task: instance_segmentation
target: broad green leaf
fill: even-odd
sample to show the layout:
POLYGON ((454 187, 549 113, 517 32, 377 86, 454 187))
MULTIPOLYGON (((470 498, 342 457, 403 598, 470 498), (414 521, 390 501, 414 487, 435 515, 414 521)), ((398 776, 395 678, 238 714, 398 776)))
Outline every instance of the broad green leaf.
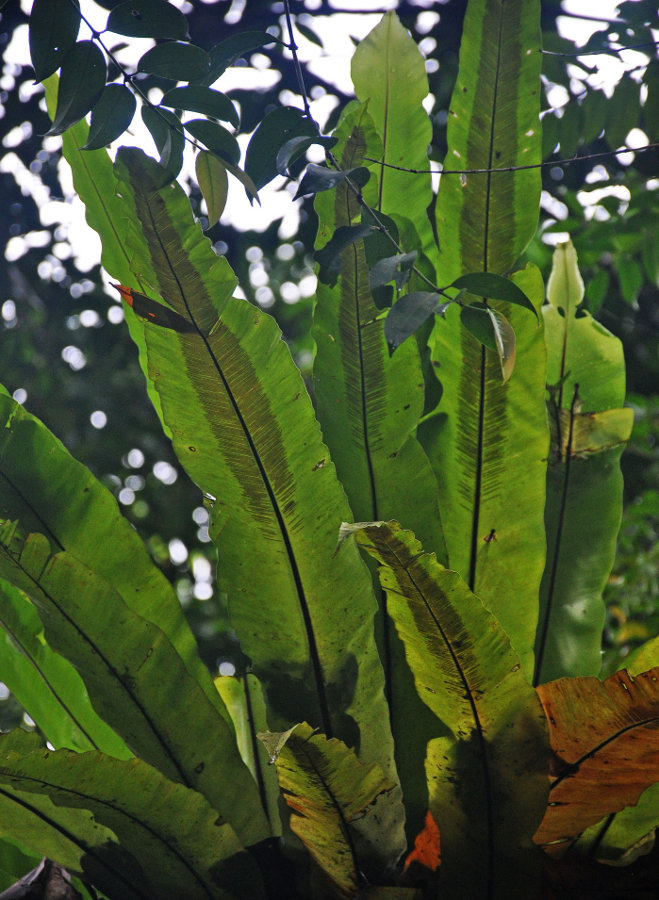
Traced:
POLYGON ((237 128, 240 123, 238 113, 231 100, 224 94, 219 91, 200 85, 189 85, 184 87, 178 87, 167 91, 160 101, 160 105, 200 113, 218 119, 229 122, 237 128))
POLYGON ((85 116, 95 104, 105 89, 107 69, 103 54, 93 41, 79 41, 67 52, 61 63, 61 71, 57 99, 57 106, 52 126, 46 134, 50 135, 61 134, 85 116))
POLYGON ((138 71, 174 80, 187 82, 201 80, 206 76, 209 70, 209 56, 202 48, 194 44, 172 41, 167 41, 157 45, 146 52, 140 59, 137 67, 138 71))
MULTIPOLYGON (((541 150, 540 105, 540 52, 539 1, 530 0, 470 0, 464 22, 458 78, 451 100, 447 128, 448 150, 444 162, 446 170, 485 169, 539 163, 541 150)), ((436 219, 439 248, 439 276, 441 284, 448 284, 465 272, 491 272, 501 275, 509 272, 534 234, 538 218, 541 184, 540 169, 523 171, 441 176, 436 208, 436 219)), ((436 332, 444 328, 441 322, 436 324, 436 332)))
POLYGON ((270 746, 275 745, 273 757, 281 790, 292 813, 290 821, 291 828, 305 845, 318 865, 337 887, 340 896, 356 896, 358 890, 396 865, 400 851, 397 842, 391 843, 391 834, 398 831, 398 808, 392 797, 396 787, 376 764, 364 765, 350 749, 337 739, 327 739, 303 722, 282 735, 264 734, 259 736, 270 746))
POLYGON ((229 131, 218 124, 204 119, 193 119, 183 123, 183 128, 197 140, 203 143, 206 148, 231 164, 236 165, 240 159, 240 149, 236 139, 229 131))
MULTIPOLYGON (((226 896, 221 887, 222 861, 239 853, 243 849, 231 827, 218 821, 218 814, 200 794, 170 781, 155 769, 138 759, 119 761, 97 752, 77 753, 65 750, 52 752, 44 747, 36 749, 24 732, 15 731, 0 738, 0 789, 6 786, 16 798, 17 804, 23 799, 28 805, 37 794, 51 797, 61 809, 92 813, 97 824, 112 831, 121 847, 128 849, 141 869, 133 887, 140 896, 206 898, 226 896)), ((33 843, 34 828, 24 835, 18 830, 13 836, 33 843)), ((255 898, 263 896, 257 880, 249 885, 255 898)), ((81 841, 89 824, 81 817, 83 828, 73 834, 81 841)), ((83 861, 79 874, 85 874, 83 861)))
POLYGON ((252 135, 247 148, 245 160, 245 170, 259 190, 277 175, 277 157, 281 148, 286 142, 295 137, 318 137, 317 126, 305 117, 303 111, 290 107, 277 107, 265 116, 252 135))
POLYGON ((494 352, 497 348, 492 321, 489 315, 489 308, 483 304, 464 305, 460 310, 460 321, 473 337, 483 345, 494 352))
POLYGON ((198 184, 207 207, 209 223, 209 227, 218 222, 224 210, 228 193, 228 176, 226 167, 221 160, 212 153, 201 150, 195 158, 195 171, 198 184))
POLYGON ((239 58, 243 57, 251 51, 272 43, 281 42, 279 38, 267 32, 261 31, 242 31, 222 40, 209 50, 210 62, 210 71, 206 79, 207 83, 211 84, 219 78, 227 68, 233 65, 239 58))
POLYGON ((152 163, 138 150, 121 149, 118 156, 121 194, 140 226, 130 234, 135 250, 134 263, 173 310, 196 324, 196 333, 184 334, 146 324, 149 374, 159 392, 164 416, 182 465, 213 503, 210 531, 219 548, 218 586, 228 599, 229 618, 267 694, 274 728, 302 714, 323 729, 357 745, 364 761, 380 761, 386 771, 392 769, 392 748, 382 690, 383 679, 371 628, 376 607, 368 574, 358 555, 332 559, 339 522, 350 515, 301 377, 273 319, 245 301, 231 297, 236 279, 224 258, 217 257, 192 216, 187 196, 175 184, 156 192, 152 163))
POLYGON ((65 748, 80 750, 96 749, 124 760, 132 755, 124 743, 93 710, 80 675, 66 659, 53 651, 43 638, 43 626, 34 606, 23 592, 6 581, 0 581, 0 678, 36 723, 44 735, 56 749, 65 748))
MULTIPOLYGON (((396 516, 417 529, 430 546, 443 557, 445 551, 438 506, 436 482, 428 460, 416 438, 416 425, 423 408, 423 380, 417 345, 410 341, 389 358, 384 323, 370 293, 364 241, 356 240, 341 252, 342 270, 335 288, 319 283, 312 334, 317 345, 313 374, 317 415, 351 507, 353 521, 396 516)), ((418 831, 427 807, 421 765, 428 735, 424 728, 425 710, 418 700, 394 630, 387 616, 385 599, 376 583, 381 609, 377 627, 386 680, 390 714, 398 756, 397 761, 406 802, 415 805, 416 820, 410 826, 418 831), (411 781, 419 785, 413 800, 411 781)), ((379 155, 379 141, 365 107, 355 105, 342 122, 337 149, 342 168, 349 169, 364 155, 379 155), (374 152, 364 153, 369 146, 374 152)), ((316 243, 321 243, 336 230, 343 231, 359 220, 360 208, 346 184, 338 184, 335 195, 326 191, 315 199, 320 228, 316 243)), ((364 188, 366 202, 372 202, 379 186, 374 175, 364 188)))
MULTIPOLYGON (((498 618, 530 677, 533 667, 533 655, 538 609, 538 592, 545 561, 544 505, 549 437, 544 399, 546 366, 543 330, 525 308, 496 301, 491 309, 504 315, 516 335, 515 369, 508 381, 502 383, 502 367, 498 352, 486 349, 462 327, 459 308, 450 306, 444 320, 437 320, 433 337, 432 360, 443 391, 437 414, 427 419, 419 432, 433 464, 440 488, 440 504, 450 567, 456 570, 498 618)), ((530 265, 512 277, 540 311, 544 290, 538 269, 530 265)))
POLYGON ((29 33, 29 45, 32 64, 35 71, 35 79, 38 83, 55 72, 60 66, 65 56, 75 43, 78 35, 81 19, 78 0, 34 0, 30 14, 29 33))
POLYGON ((256 786, 239 756, 232 726, 223 718, 188 671, 164 632, 132 611, 110 585, 64 550, 52 556, 47 537, 38 533, 26 536, 10 522, 0 523, 0 575, 28 593, 39 611, 50 647, 70 660, 80 673, 96 710, 140 757, 171 779, 202 792, 247 846, 267 837, 268 831, 261 809, 256 786), (176 689, 163 691, 163 678, 176 689))
POLYGON ((91 120, 88 139, 83 149, 88 151, 99 149, 108 145, 123 134, 130 125, 132 121, 136 107, 135 95, 125 85, 115 84, 110 84, 105 87, 101 96, 92 109, 91 120))
POLYGON ((595 677, 564 678, 541 685, 537 689, 549 723, 553 763, 548 807, 541 825, 534 837, 538 844, 550 846, 553 853, 606 815, 637 803, 642 791, 659 781, 659 756, 656 751, 656 737, 659 724, 659 667, 633 678, 623 669, 602 682, 595 677))
POLYGON ((547 794, 546 765, 549 752, 543 711, 502 628, 486 606, 469 589, 457 573, 443 568, 432 553, 426 553, 411 532, 401 529, 397 522, 376 522, 342 526, 342 537, 354 534, 358 542, 380 565, 380 579, 389 599, 389 610, 403 643, 419 696, 441 722, 428 746, 426 764, 431 812, 439 828, 441 844, 440 895, 450 897, 532 897, 542 862, 532 851, 531 837, 545 807, 547 794))
MULTIPOLYGON (((422 105, 428 94, 428 85, 424 60, 417 46, 394 12, 389 12, 358 46, 352 60, 351 73, 356 95, 361 102, 366 104, 382 142, 377 158, 381 163, 423 170, 429 169, 427 151, 432 135, 431 123, 422 105)), ((373 206, 395 218, 400 213, 412 221, 421 241, 421 248, 427 255, 435 243, 427 211, 432 199, 430 174, 412 174, 382 167, 379 176, 379 188, 373 206)), ((405 246, 406 252, 416 248, 405 246)), ((361 160, 356 158, 354 164, 360 164, 361 160)))
POLYGON ((36 856, 29 855, 17 846, 7 840, 0 839, 0 890, 4 890, 14 884, 37 866, 42 864, 41 852, 36 856))
MULTIPOLYGON (((59 806, 47 796, 17 791, 8 785, 0 785, 0 834, 26 852, 57 861, 69 871, 84 873, 85 879, 110 897, 120 897, 126 900, 150 900, 149 893, 140 888, 143 877, 141 868, 128 849, 119 845, 113 832, 108 828, 99 824, 90 811, 59 806)), ((34 750, 41 746, 41 740, 36 734, 32 734, 34 750)))
POLYGON ((573 246, 569 243, 557 246, 547 291, 549 302, 543 309, 550 394, 548 415, 553 435, 547 473, 547 503, 545 513, 547 540, 547 563, 541 587, 541 603, 536 648, 535 683, 540 683, 566 675, 598 675, 601 665, 601 636, 605 614, 602 593, 613 563, 622 510, 622 477, 618 463, 633 422, 632 409, 619 409, 625 397, 625 369, 621 343, 580 307, 584 291, 573 246))
POLYGON ((392 352, 411 335, 433 314, 443 315, 448 305, 441 295, 435 292, 417 291, 404 295, 392 307, 386 317, 384 331, 388 346, 392 352))
POLYGON ((625 667, 630 674, 634 675, 639 674, 652 668, 659 666, 659 635, 647 641, 630 654, 629 658, 625 660, 625 667))
POLYGON ((82 464, 75 460, 45 426, 7 395, 2 388, 0 397, 0 518, 19 521, 24 532, 39 531, 48 535, 53 552, 66 550, 112 585, 131 609, 163 630, 180 655, 192 677, 200 684, 219 712, 223 711, 208 672, 199 657, 195 640, 182 612, 177 596, 169 582, 152 561, 145 547, 132 526, 121 514, 115 498, 82 464))
POLYGON ((269 758, 265 746, 258 738, 257 734, 268 730, 266 703, 262 688, 255 676, 248 674, 239 678, 231 676, 218 676, 215 680, 215 684, 232 718, 242 759, 248 767, 258 786, 261 799, 261 804, 267 816, 271 831, 274 835, 281 836, 282 829, 278 807, 279 797, 279 789, 275 772, 269 764, 269 758))
POLYGON ((166 0, 128 0, 116 4, 109 14, 106 26, 106 30, 114 33, 132 37, 162 39, 185 39, 187 35, 187 21, 182 12, 166 0))

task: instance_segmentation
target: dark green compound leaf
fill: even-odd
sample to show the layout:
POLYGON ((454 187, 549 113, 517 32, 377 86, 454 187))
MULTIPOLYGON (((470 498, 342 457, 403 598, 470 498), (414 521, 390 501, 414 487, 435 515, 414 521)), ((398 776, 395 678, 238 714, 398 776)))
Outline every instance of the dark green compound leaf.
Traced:
POLYGON ((251 138, 246 152, 245 169, 259 190, 277 175, 277 158, 280 150, 286 142, 295 137, 317 137, 317 130, 315 124, 308 120, 300 110, 290 107, 282 107, 274 110, 268 114, 257 128, 251 138))
POLYGON ((92 41, 80 41, 69 50, 62 61, 56 111, 53 123, 47 134, 52 135, 61 134, 81 119, 91 110, 105 88, 107 69, 103 53, 92 41))
POLYGON ((138 64, 138 71, 178 81, 184 81, 188 82, 202 80, 209 72, 209 56, 203 49, 195 45, 187 43, 169 41, 157 45, 145 53, 141 58, 138 64))
POLYGON ((530 300, 518 286, 509 279, 491 272, 478 272, 461 276, 454 281, 451 286, 488 299, 502 300, 522 306, 531 311, 538 321, 538 314, 530 300))
POLYGON ((331 286, 335 284, 342 268, 341 253, 347 246, 374 233, 375 227, 366 223, 352 226, 340 226, 326 245, 315 253, 315 257, 320 266, 318 277, 320 281, 331 286))
POLYGON ((163 184, 176 177, 182 166, 185 141, 180 120, 172 113, 167 110, 143 106, 141 110, 142 119, 152 136, 160 155, 160 163, 163 168, 163 184))
POLYGON ((92 109, 91 120, 88 140, 82 149, 89 150, 99 149, 110 144, 126 131, 132 121, 136 107, 136 99, 131 90, 122 84, 108 84, 105 88, 99 99, 92 109))
POLYGON ((81 19, 78 0, 35 0, 30 16, 29 31, 29 44, 32 63, 35 73, 35 81, 40 82, 59 68, 66 54, 76 42, 81 19))
POLYGON ((282 175, 286 175, 289 166, 301 157, 310 146, 317 144, 329 149, 336 144, 336 139, 331 137, 309 136, 299 136, 291 139, 282 146, 277 155, 276 166, 277 172, 282 175))
POLYGON ((236 108, 228 97, 219 91, 200 85, 189 85, 184 87, 178 87, 167 91, 160 102, 161 106, 196 112, 220 120, 229 122, 236 127, 240 125, 240 120, 236 108))
POLYGON ((443 314, 450 302, 442 301, 442 296, 435 292, 423 292, 419 291, 405 295, 393 305, 387 316, 385 323, 385 336, 391 353, 407 338, 411 335, 433 314, 443 314))
POLYGON ((277 42, 282 43, 279 38, 266 32, 258 31, 247 31, 227 38, 217 44, 209 51, 210 59, 210 72, 206 79, 209 84, 218 79, 223 72, 235 62, 246 54, 265 45, 277 42))
POLYGON ((194 119, 183 124, 186 131, 190 133, 195 139, 203 143, 206 148, 232 165, 236 165, 240 159, 240 149, 235 137, 221 125, 202 119, 194 119))
POLYGON ((182 12, 166 0, 128 0, 115 6, 110 12, 106 27, 107 31, 131 37, 139 37, 159 39, 185 39, 188 32, 186 19, 182 12))

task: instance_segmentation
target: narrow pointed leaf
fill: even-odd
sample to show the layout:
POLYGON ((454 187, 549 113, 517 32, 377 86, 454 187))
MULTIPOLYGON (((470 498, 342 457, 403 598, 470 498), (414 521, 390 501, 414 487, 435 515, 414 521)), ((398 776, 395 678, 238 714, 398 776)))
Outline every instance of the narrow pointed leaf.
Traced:
POLYGON ((209 70, 209 56, 202 48, 192 44, 173 41, 167 41, 156 45, 145 53, 140 59, 137 67, 138 71, 174 80, 187 82, 201 80, 206 76, 209 70))
POLYGON ((659 757, 656 750, 659 721, 659 667, 632 678, 624 669, 602 682, 593 677, 565 678, 542 685, 537 689, 547 715, 553 756, 549 802, 544 819, 534 838, 537 843, 557 849, 604 816, 636 803, 644 789, 659 781, 659 757))
POLYGON ((495 351, 497 350, 492 320, 489 314, 488 308, 484 305, 478 304, 471 305, 462 307, 460 311, 460 319, 463 325, 475 339, 489 349, 495 351))
POLYGON ((232 165, 236 165, 240 159, 240 150, 236 138, 228 131, 219 124, 202 119, 193 119, 183 123, 184 129, 197 140, 201 142, 212 152, 232 165))
POLYGON ((167 91, 160 101, 160 105, 172 108, 182 109, 203 114, 218 119, 229 122, 237 128, 240 123, 236 108, 228 97, 219 91, 200 85, 189 85, 184 87, 178 87, 167 91))
POLYGON ((78 35, 81 19, 78 0, 34 0, 30 14, 29 35, 29 43, 32 65, 35 71, 35 81, 40 82, 53 73, 60 67, 65 56, 75 43, 78 35))
POLYGON ((54 652, 42 638, 43 626, 34 606, 22 591, 5 581, 0 581, 0 678, 35 722, 45 736, 56 749, 67 748, 78 750, 96 749, 124 760, 133 755, 123 742, 96 713, 91 705, 83 682, 79 674, 65 658, 54 652))
POLYGON ((280 797, 276 774, 269 762, 269 756, 265 746, 258 738, 258 734, 268 730, 266 703, 262 687, 254 675, 248 674, 240 678, 229 676, 218 676, 215 680, 215 684, 232 718, 241 757, 249 769, 258 787, 262 806, 267 818, 272 835, 279 836, 283 833, 278 806, 280 797))
POLYGON ((434 554, 426 553, 412 533, 401 529, 397 522, 376 522, 342 526, 342 537, 354 534, 360 546, 378 561, 381 582, 389 597, 389 612, 402 639, 419 695, 438 718, 437 736, 429 742, 426 766, 430 795, 430 809, 439 829, 442 852, 440 894, 474 897, 531 896, 540 861, 532 851, 531 836, 546 804, 546 763, 548 752, 543 711, 502 628, 478 597, 472 594, 458 574, 439 565, 434 554))
POLYGON ((108 84, 92 109, 89 137, 83 149, 88 150, 100 149, 110 144, 124 133, 131 124, 136 108, 136 100, 134 94, 125 85, 115 84, 108 84))
POLYGON ((185 137, 182 124, 177 116, 165 109, 143 106, 141 110, 141 116, 153 139, 160 156, 160 163, 162 167, 161 184, 167 183, 177 176, 182 166, 185 143, 185 137))
MULTIPOLYGON (((515 334, 515 370, 507 382, 502 379, 501 353, 506 365, 511 362, 510 349, 488 350, 465 329, 460 315, 479 314, 490 333, 478 337, 505 341, 505 333, 496 335, 488 309, 448 307, 445 320, 436 321, 432 352, 434 368, 444 390, 437 411, 442 413, 423 424, 420 437, 433 463, 440 490, 440 502, 450 564, 490 608, 508 634, 530 677, 533 670, 533 650, 538 617, 537 597, 545 562, 544 503, 549 436, 545 403, 545 353, 543 331, 524 308, 494 300, 491 309, 504 315, 515 334)), ((531 266, 515 274, 514 279, 540 311, 545 290, 538 270, 531 266)))
POLYGON ((67 53, 61 63, 61 73, 58 92, 56 113, 52 125, 47 134, 52 135, 61 134, 87 114, 102 94, 106 84, 107 68, 103 54, 93 41, 78 41, 67 53))
POLYGON ((208 151, 200 151, 197 155, 195 161, 195 171, 198 183, 207 207, 209 223, 209 227, 218 222, 225 207, 228 193, 228 176, 226 167, 218 157, 208 151))
POLYGON ((314 145, 319 145, 328 149, 334 146, 336 139, 332 137, 321 137, 316 135, 311 137, 307 136, 302 136, 294 137, 287 141, 280 149, 277 155, 276 162, 276 169, 279 174, 286 175, 290 166, 305 153, 307 149, 314 145))
MULTIPOLYGON (((342 266, 336 287, 319 284, 312 333, 317 346, 313 374, 318 418, 351 507, 353 521, 396 516, 418 529, 428 544, 441 555, 444 550, 435 479, 429 463, 415 436, 416 424, 423 410, 423 379, 417 345, 409 341, 390 358, 385 337, 386 325, 372 299, 364 241, 358 240, 345 247, 340 256, 342 266)), ((427 791, 421 767, 428 737, 429 716, 416 694, 394 627, 387 615, 385 598, 375 581, 382 614, 376 626, 385 672, 390 719, 398 752, 397 760, 412 836, 420 829, 427 807, 427 791)), ((378 155, 380 142, 365 107, 354 107, 339 129, 337 150, 343 169, 350 169, 362 155, 378 155)), ((338 184, 335 195, 327 191, 315 199, 320 226, 317 241, 320 245, 338 228, 339 232, 359 220, 360 208, 346 185, 338 184)), ((379 190, 375 174, 364 187, 365 200, 371 203, 379 190)))
POLYGON ((145 325, 149 371, 160 397, 165 420, 181 463, 204 492, 215 499, 209 530, 219 549, 218 585, 228 599, 230 620, 267 694, 274 726, 291 723, 296 712, 305 714, 313 723, 358 745, 362 759, 382 761, 384 770, 391 769, 391 744, 382 692, 382 675, 372 634, 375 605, 367 571, 357 556, 332 559, 337 529, 348 508, 320 432, 300 374, 272 318, 245 301, 231 297, 236 280, 225 259, 216 256, 192 217, 187 197, 175 184, 156 192, 152 163, 138 150, 121 149, 118 159, 121 192, 140 228, 132 233, 136 268, 145 274, 171 309, 196 324, 197 333, 186 334, 145 325))
MULTIPOLYGON (((389 12, 357 47, 351 65, 351 73, 356 95, 362 103, 368 102, 368 111, 383 142, 377 160, 398 166, 424 170, 428 169, 427 147, 431 143, 432 126, 422 104, 428 94, 428 83, 424 60, 417 46, 394 12, 389 12)), ((411 220, 421 241, 421 250, 427 254, 435 245, 427 210, 432 200, 430 174, 412 174, 383 167, 378 173, 379 186, 375 208, 395 217, 400 213, 411 220)), ((356 157, 354 164, 359 165, 362 161, 356 157)))
POLYGON ((487 311, 491 321, 495 344, 495 348, 499 358, 503 383, 507 382, 512 375, 515 363, 516 353, 516 338, 514 330, 503 314, 489 307, 487 311))
POLYGON ((585 293, 572 244, 558 245, 547 290, 549 302, 543 309, 547 352, 547 381, 551 390, 548 413, 553 438, 547 473, 547 504, 545 514, 547 538, 547 563, 541 586, 541 606, 537 638, 535 679, 537 684, 566 675, 595 675, 601 670, 601 636, 605 614, 602 594, 613 563, 616 539, 622 512, 622 477, 619 466, 620 455, 631 432, 633 417, 632 409, 619 409, 625 398, 625 368, 621 343, 589 315, 578 310, 585 293))
POLYGON ((181 11, 165 0, 127 0, 117 4, 110 12, 106 26, 107 31, 131 37, 162 39, 184 39, 187 35, 187 20, 181 11))
MULTIPOLYGON (((177 896, 203 899, 224 896, 217 879, 221 876, 221 861, 238 853, 243 849, 230 826, 219 822, 217 813, 201 795, 167 779, 159 772, 138 759, 118 761, 97 752, 77 753, 64 750, 54 753, 45 748, 34 749, 23 733, 14 732, 0 737, 0 788, 7 787, 29 803, 35 794, 56 798, 57 806, 70 810, 90 811, 99 825, 112 830, 122 847, 128 847, 142 869, 136 888, 154 896, 177 896)), ((14 837, 34 840, 33 835, 17 832, 14 837)), ((261 894, 257 883, 251 885, 255 899, 261 894)))
MULTIPOLYGON (((353 897, 366 878, 380 877, 387 868, 393 868, 397 862, 397 847, 390 844, 390 831, 398 831, 395 821, 397 805, 390 802, 395 786, 376 765, 364 765, 350 749, 341 742, 316 733, 306 722, 287 732, 284 740, 279 740, 275 760, 279 783, 292 814, 290 822, 291 828, 303 842, 317 863, 338 888, 339 896, 353 897)), ((261 736, 270 743, 280 736, 270 734, 261 736)))
POLYGON ((538 321, 538 313, 533 304, 520 288, 512 280, 490 272, 477 273, 479 272, 458 277, 451 286, 491 300, 503 300, 520 305, 532 312, 538 321))
POLYGON ((222 708, 207 670, 199 658, 195 640, 182 612, 176 593, 161 571, 156 567, 134 529, 121 514, 115 498, 83 465, 74 459, 57 439, 34 417, 1 389, 0 394, 0 518, 20 522, 23 532, 40 531, 48 536, 52 551, 66 550, 112 585, 131 609, 163 630, 184 661, 190 673, 199 683, 220 713, 222 708))
POLYGON ((162 630, 133 613, 108 583, 64 551, 52 556, 46 537, 35 533, 26 537, 11 523, 2 523, 0 530, 0 575, 25 591, 37 606, 50 646, 71 661, 81 673, 95 709, 140 756, 171 779, 202 792, 247 845, 267 837, 267 827, 259 809, 257 791, 250 774, 238 755, 233 729, 216 710, 189 672, 162 630), (176 687, 176 692, 164 692, 161 685, 164 672, 176 687), (218 779, 216 774, 220 766, 226 777, 218 779))

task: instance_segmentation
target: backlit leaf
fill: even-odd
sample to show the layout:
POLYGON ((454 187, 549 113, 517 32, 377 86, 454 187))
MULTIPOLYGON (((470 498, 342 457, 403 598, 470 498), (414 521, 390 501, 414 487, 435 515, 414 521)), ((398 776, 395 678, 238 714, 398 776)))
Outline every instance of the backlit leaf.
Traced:
POLYGON ((367 224, 357 224, 359 225, 340 226, 336 229, 327 244, 315 252, 315 257, 320 266, 318 277, 320 281, 331 286, 335 284, 342 267, 341 252, 356 241, 373 234, 375 227, 367 224))
POLYGON ((659 755, 657 751, 657 735, 659 731, 659 667, 633 677, 623 670, 602 681, 594 677, 564 678, 539 686, 537 690, 544 707, 549 725, 553 758, 551 770, 549 803, 543 821, 534 837, 535 842, 555 852, 561 850, 576 835, 608 814, 636 803, 644 789, 659 781, 659 755))
POLYGON ((166 0, 128 0, 115 5, 109 14, 106 26, 107 31, 131 37, 162 39, 185 39, 187 35, 187 21, 182 12, 166 0))
POLYGON ((35 81, 40 82, 58 69, 62 63, 65 56, 75 43, 78 35, 81 19, 78 0, 34 0, 30 14, 29 33, 29 44, 32 63, 35 73, 35 81))
POLYGON ((208 212, 209 226, 213 225, 220 219, 226 203, 228 188, 228 180, 227 169, 221 160, 212 153, 202 150, 197 155, 195 161, 195 171, 198 183, 207 207, 208 212))
POLYGON ((364 874, 370 881, 379 872, 397 863, 396 848, 390 846, 390 820, 396 818, 396 808, 392 806, 391 797, 395 784, 386 778, 379 766, 362 764, 354 752, 337 739, 328 740, 324 735, 318 734, 306 723, 301 723, 282 735, 263 735, 266 741, 278 743, 274 757, 279 783, 291 812, 290 827, 305 845, 319 866, 332 880, 338 888, 341 896, 354 896, 360 884, 365 884, 364 874))
POLYGON ((131 124, 136 107, 136 99, 132 91, 124 85, 112 83, 106 86, 92 110, 89 137, 83 149, 88 150, 95 150, 106 146, 122 135, 131 124))
MULTIPOLYGON (((21 804, 38 804, 41 797, 53 797, 59 809, 79 812, 79 826, 70 837, 84 846, 88 826, 85 813, 91 812, 99 826, 110 829, 122 847, 128 848, 139 866, 125 866, 122 875, 141 898, 147 890, 152 897, 176 896, 204 900, 220 896, 221 861, 238 853, 243 849, 232 828, 225 822, 218 821, 218 813, 199 793, 172 782, 140 759, 116 760, 97 752, 75 753, 64 749, 54 753, 45 747, 37 748, 26 733, 18 730, 0 737, 0 784, 5 792, 3 807, 11 810, 21 804)), ((15 828, 10 836, 23 841, 40 853, 39 836, 43 821, 34 810, 34 825, 40 830, 15 828)), ((66 859, 77 874, 89 876, 86 859, 79 860, 66 859)), ((257 882, 251 886, 254 898, 263 896, 257 882)))
POLYGON ((87 114, 95 104, 105 88, 107 71, 104 55, 93 41, 78 41, 67 53, 61 63, 61 68, 56 111, 53 123, 47 134, 52 135, 61 134, 87 114))

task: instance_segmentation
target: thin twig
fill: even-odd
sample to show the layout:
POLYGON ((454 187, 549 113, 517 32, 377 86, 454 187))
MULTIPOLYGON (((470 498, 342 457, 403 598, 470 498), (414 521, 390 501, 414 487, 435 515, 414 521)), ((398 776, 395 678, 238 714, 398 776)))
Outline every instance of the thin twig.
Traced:
POLYGON ((659 46, 659 42, 653 41, 647 42, 615 48, 610 46, 606 49, 590 50, 569 53, 557 51, 552 51, 541 49, 541 54, 546 55, 569 58, 572 57, 579 57, 589 55, 596 55, 617 54, 627 50, 634 50, 650 46, 655 47, 659 46))
POLYGON ((457 170, 433 169, 424 170, 401 167, 368 157, 361 157, 366 161, 376 163, 385 167, 412 174, 431 174, 448 175, 481 174, 519 171, 554 166, 567 165, 586 160, 620 155, 626 153, 639 153, 659 147, 659 143, 655 142, 639 148, 623 148, 613 151, 609 151, 569 158, 543 162, 538 164, 532 164, 517 166, 490 168, 480 168, 457 170))

